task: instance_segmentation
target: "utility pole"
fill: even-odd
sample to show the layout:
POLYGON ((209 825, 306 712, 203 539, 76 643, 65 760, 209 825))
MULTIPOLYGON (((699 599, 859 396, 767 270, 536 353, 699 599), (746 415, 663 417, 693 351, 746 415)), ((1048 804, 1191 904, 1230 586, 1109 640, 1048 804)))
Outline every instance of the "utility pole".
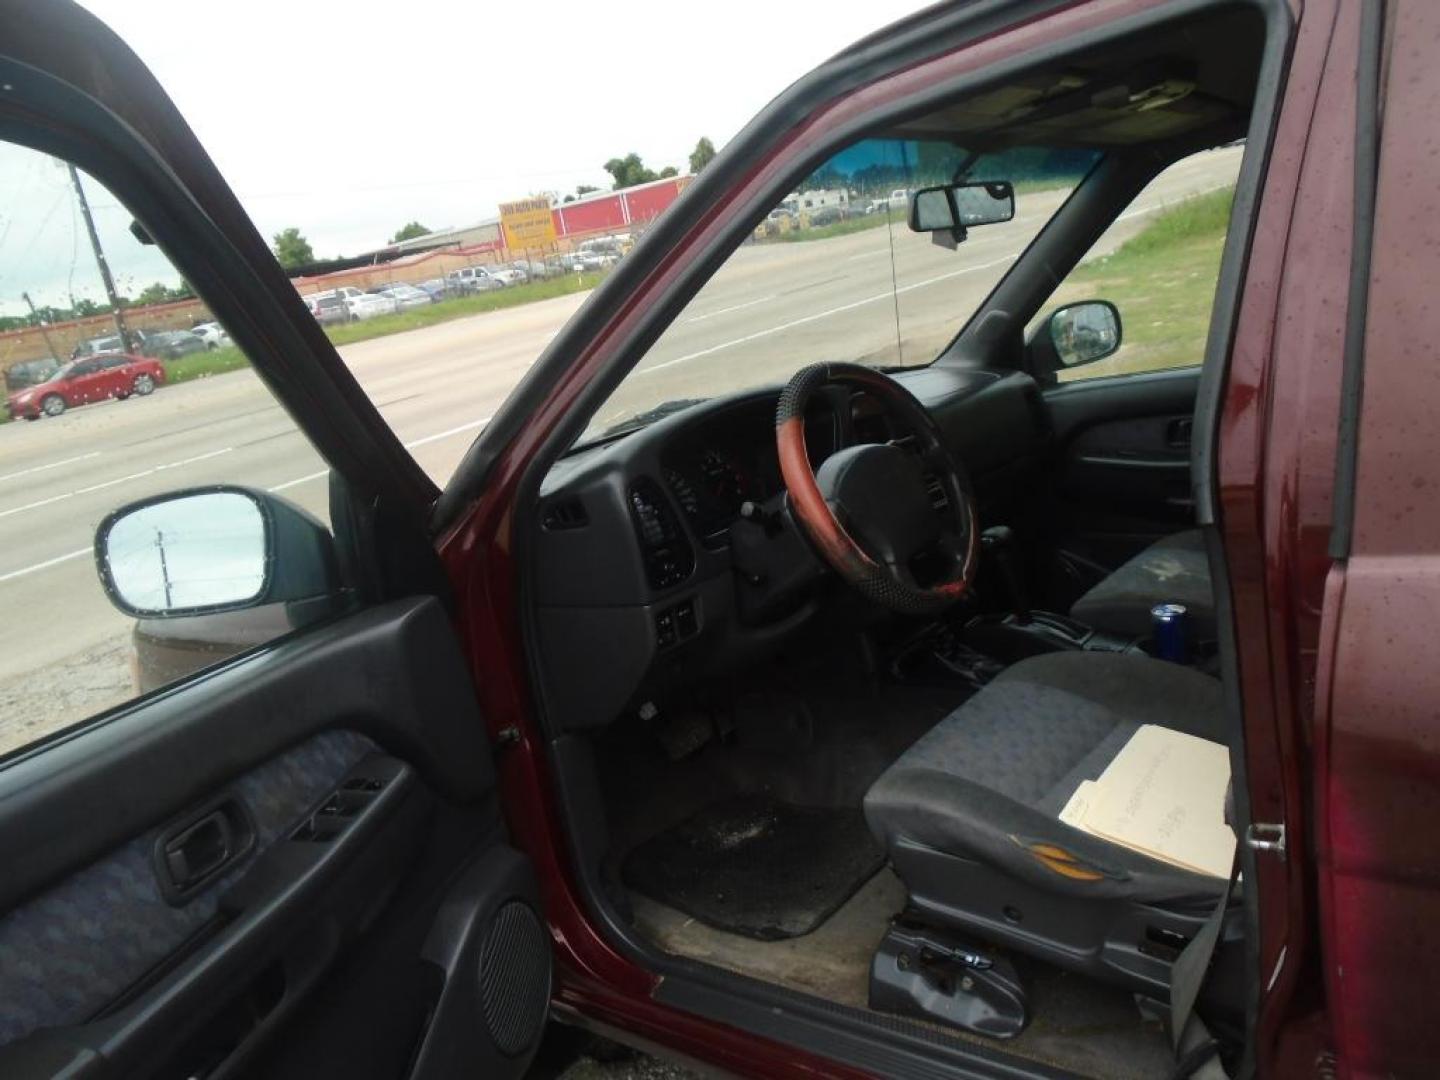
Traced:
POLYGON ((163 531, 156 529, 155 546, 158 552, 165 602, 165 606, 167 610, 173 607, 172 583, 169 575, 163 531))
POLYGON ((130 351, 131 345, 122 317, 120 302, 96 229, 88 202, 83 191, 78 173, 74 165, 67 162, 68 171, 78 202, 109 303, 115 328, 120 338, 122 351, 130 351))
POLYGON ((35 320, 50 353, 57 364, 63 363, 50 336, 47 324, 40 318, 35 306, 28 292, 22 292, 22 296, 35 320))

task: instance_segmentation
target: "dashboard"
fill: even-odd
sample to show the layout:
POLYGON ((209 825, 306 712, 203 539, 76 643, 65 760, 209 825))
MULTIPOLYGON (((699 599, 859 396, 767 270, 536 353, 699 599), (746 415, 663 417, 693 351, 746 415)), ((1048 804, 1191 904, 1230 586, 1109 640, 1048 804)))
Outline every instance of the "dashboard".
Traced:
MULTIPOLYGON (((621 437, 577 450, 554 464, 542 485, 526 576, 542 670, 557 673, 540 681, 547 722, 557 731, 592 728, 698 682, 720 679, 773 654, 827 608, 844 586, 827 571, 792 524, 767 528, 741 518, 742 505, 751 501, 773 515, 784 503, 773 422, 779 387, 705 401, 621 437)), ((1035 383, 1026 375, 930 367, 896 376, 928 409, 969 474, 985 522, 989 505, 1003 516, 1002 502, 1025 488, 1024 474, 1041 460, 1049 442, 1048 420, 1035 383)), ((806 418, 806 446, 813 467, 842 447, 904 437, 874 400, 835 386, 816 394, 806 418)))
MULTIPOLYGON (((728 531, 745 502, 765 503, 783 491, 774 432, 775 400, 768 395, 759 402, 702 419, 670 439, 661 455, 661 480, 705 546, 724 546, 728 531)), ((818 400, 807 418, 805 436, 812 467, 816 467, 839 447, 844 394, 818 400)))

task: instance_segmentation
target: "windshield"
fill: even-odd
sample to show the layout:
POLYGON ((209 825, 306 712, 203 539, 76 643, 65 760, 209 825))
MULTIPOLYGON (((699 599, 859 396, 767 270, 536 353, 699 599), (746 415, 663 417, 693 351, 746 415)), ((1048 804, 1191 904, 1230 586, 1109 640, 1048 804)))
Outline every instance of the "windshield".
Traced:
POLYGON ((800 368, 816 361, 850 361, 890 370, 927 365, 941 352, 1100 156, 1089 150, 1025 147, 980 156, 948 142, 872 139, 855 144, 826 162, 769 212, 612 394, 580 439, 579 445, 643 425, 689 404, 731 392, 782 382, 800 368), (953 249, 908 228, 909 199, 917 189, 957 181, 1011 181, 1016 196, 1013 220, 975 228, 953 249))

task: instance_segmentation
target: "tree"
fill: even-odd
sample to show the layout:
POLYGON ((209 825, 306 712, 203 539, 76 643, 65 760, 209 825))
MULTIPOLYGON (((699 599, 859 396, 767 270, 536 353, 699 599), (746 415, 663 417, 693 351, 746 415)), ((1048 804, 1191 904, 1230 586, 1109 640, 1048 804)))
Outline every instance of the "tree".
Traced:
POLYGON ((137 297, 132 301, 135 305, 142 306, 167 303, 191 298, 193 294, 189 287, 183 284, 176 287, 169 287, 160 282, 155 282, 143 289, 137 297))
POLYGON ((311 246, 296 227, 290 227, 273 236, 273 250, 283 268, 292 269, 315 262, 315 256, 311 246))
POLYGON ((417 221, 411 221, 399 229, 388 241, 393 244, 431 234, 432 230, 417 221))
POLYGON ((675 177, 679 175, 677 167, 672 166, 667 166, 662 169, 659 174, 659 179, 666 179, 675 177))
POLYGON ((619 190, 654 181, 659 178, 655 172, 645 167, 639 155, 633 152, 622 158, 613 158, 605 164, 604 168, 613 178, 612 190, 619 190))
POLYGON ((701 137, 689 157, 689 166, 692 174, 698 174, 716 155, 715 147, 708 137, 701 137))
POLYGON ((817 190, 828 190, 845 189, 848 185, 848 178, 836 169, 833 165, 827 164, 811 174, 798 184, 796 190, 802 192, 817 190))
POLYGON ((574 193, 565 195, 562 201, 565 203, 573 202, 582 197, 588 194, 601 190, 600 188, 590 185, 584 184, 580 184, 576 186, 574 193))

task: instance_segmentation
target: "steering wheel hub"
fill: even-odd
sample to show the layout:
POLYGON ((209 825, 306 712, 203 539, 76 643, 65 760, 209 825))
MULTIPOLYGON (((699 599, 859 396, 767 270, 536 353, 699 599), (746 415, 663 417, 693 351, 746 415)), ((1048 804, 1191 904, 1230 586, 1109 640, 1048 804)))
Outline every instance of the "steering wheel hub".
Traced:
POLYGON ((927 614, 960 600, 973 582, 979 551, 976 514, 967 476, 927 411, 902 385, 880 371, 853 364, 823 363, 799 370, 781 393, 776 418, 778 456, 791 512, 829 565, 869 599, 905 614, 927 614), (830 383, 865 391, 914 435, 915 454, 893 444, 854 446, 831 455, 815 474, 805 446, 804 417, 812 395, 830 383), (913 572, 916 557, 926 553, 940 569, 920 583, 913 572), (943 512, 932 505, 925 474, 938 481, 946 497, 943 512))
POLYGON ((839 522, 874 560, 893 566, 905 565, 917 554, 935 545, 941 539, 941 523, 932 506, 918 460, 891 444, 869 444, 846 448, 828 457, 816 473, 817 487, 839 522))

